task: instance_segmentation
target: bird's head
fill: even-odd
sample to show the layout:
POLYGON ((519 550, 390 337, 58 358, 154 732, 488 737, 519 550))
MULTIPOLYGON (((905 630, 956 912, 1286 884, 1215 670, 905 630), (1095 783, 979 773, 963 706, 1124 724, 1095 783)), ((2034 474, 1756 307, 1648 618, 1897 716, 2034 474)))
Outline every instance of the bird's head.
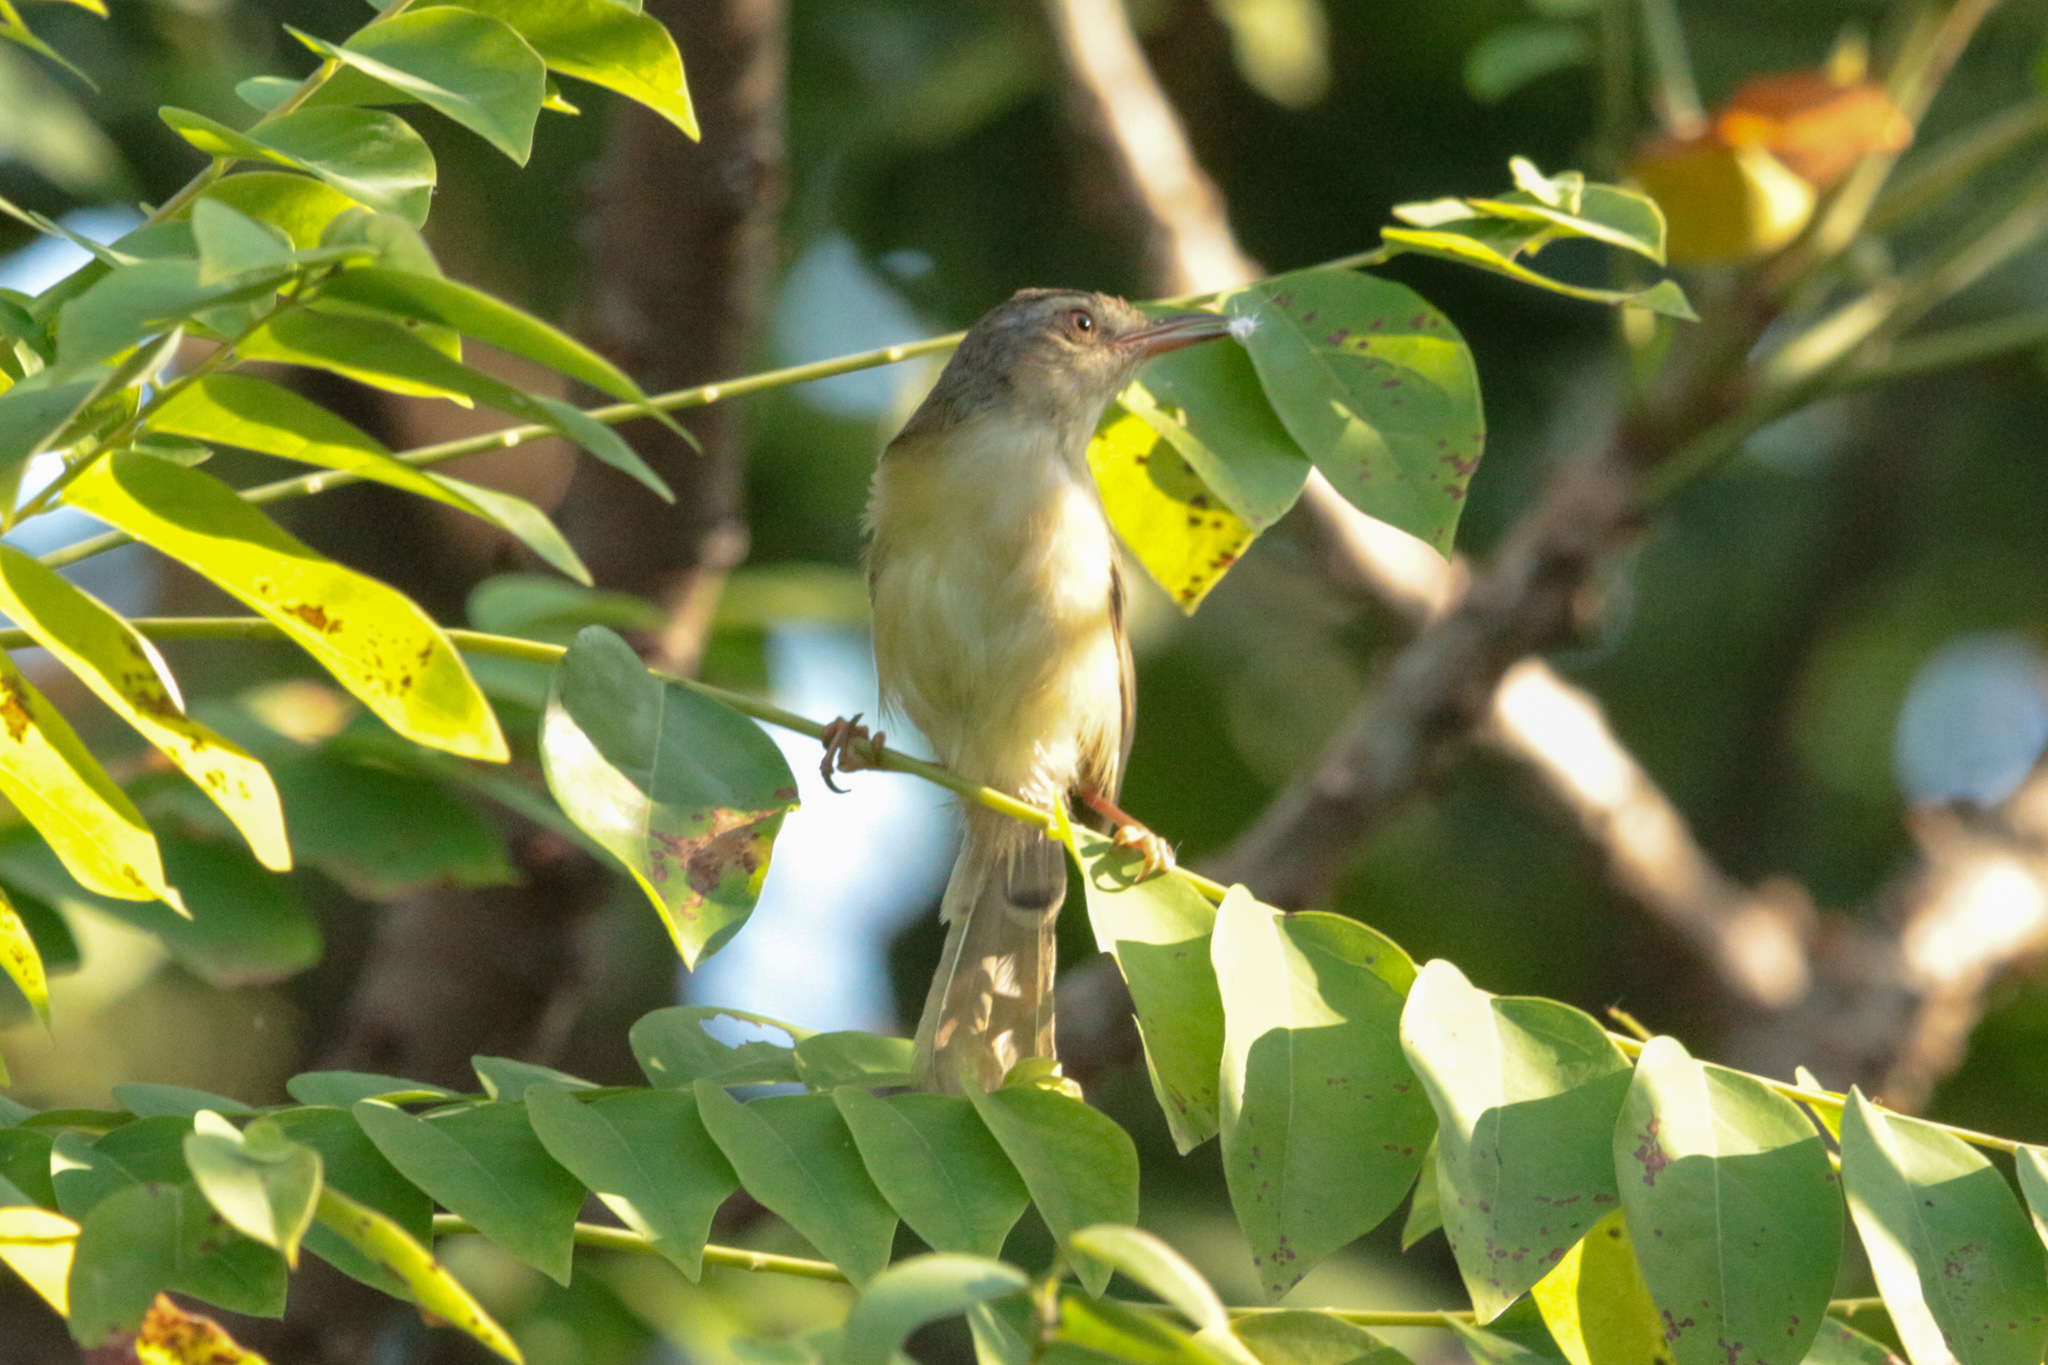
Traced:
POLYGON ((940 425, 999 415, 1050 423, 1085 441, 1109 404, 1148 358, 1226 334, 1230 320, 1212 313, 1185 313, 1155 321, 1121 298, 1078 290, 1030 289, 1019 292, 983 316, 967 334, 914 421, 940 425))

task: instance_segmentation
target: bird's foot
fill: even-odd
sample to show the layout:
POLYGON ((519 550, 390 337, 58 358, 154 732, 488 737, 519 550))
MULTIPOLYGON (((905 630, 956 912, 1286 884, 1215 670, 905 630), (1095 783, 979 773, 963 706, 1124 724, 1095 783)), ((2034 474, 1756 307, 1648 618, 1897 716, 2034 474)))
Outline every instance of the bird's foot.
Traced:
POLYGON ((870 733, 867 727, 860 723, 861 715, 857 713, 850 718, 840 717, 826 725, 820 738, 825 750, 819 769, 828 789, 843 795, 845 791, 834 782, 834 772, 845 773, 878 767, 886 735, 882 732, 870 733))
POLYGON ((1111 823, 1113 844, 1118 847, 1132 849, 1141 855, 1140 881, 1173 869, 1178 865, 1173 848, 1165 839, 1131 816, 1109 799, 1095 794, 1084 794, 1083 800, 1093 810, 1111 823))

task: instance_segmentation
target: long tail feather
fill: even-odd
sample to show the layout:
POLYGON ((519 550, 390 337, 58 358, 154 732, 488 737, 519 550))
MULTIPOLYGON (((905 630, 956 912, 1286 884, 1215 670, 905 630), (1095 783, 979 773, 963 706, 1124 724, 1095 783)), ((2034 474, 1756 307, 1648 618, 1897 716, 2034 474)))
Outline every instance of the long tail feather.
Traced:
POLYGON ((916 1035, 915 1070, 928 1089, 957 1090, 964 1079, 987 1090, 997 1087, 1014 1063, 1026 1057, 1055 1055, 1052 989, 1056 953, 1055 928, 1067 881, 1061 847, 1044 836, 1006 821, 996 823, 972 818, 946 890, 940 917, 951 926, 916 1035))

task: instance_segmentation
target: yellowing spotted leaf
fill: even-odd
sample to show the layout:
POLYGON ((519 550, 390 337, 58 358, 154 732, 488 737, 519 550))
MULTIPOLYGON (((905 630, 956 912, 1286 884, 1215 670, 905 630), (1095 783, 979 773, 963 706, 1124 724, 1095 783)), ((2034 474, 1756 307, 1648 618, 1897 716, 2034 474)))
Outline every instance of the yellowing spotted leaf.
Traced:
POLYGON ((1176 448, 1140 415, 1117 406, 1087 448, 1089 462, 1112 525, 1142 565, 1184 611, 1190 614, 1249 546, 1257 534, 1215 495, 1176 448))

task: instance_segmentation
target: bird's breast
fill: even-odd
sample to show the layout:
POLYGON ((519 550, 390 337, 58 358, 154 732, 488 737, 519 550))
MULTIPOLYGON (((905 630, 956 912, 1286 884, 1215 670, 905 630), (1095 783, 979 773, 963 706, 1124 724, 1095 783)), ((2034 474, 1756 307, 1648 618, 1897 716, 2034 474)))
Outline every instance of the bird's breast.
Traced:
POLYGON ((879 466, 868 512, 877 664, 885 698, 923 731, 943 761, 975 780, 1048 800, 1072 784, 1087 754, 1118 752, 1121 723, 1121 667, 1112 602, 1115 548, 1106 518, 1082 462, 1059 449, 1053 434, 1031 424, 985 424, 892 449, 879 466))

